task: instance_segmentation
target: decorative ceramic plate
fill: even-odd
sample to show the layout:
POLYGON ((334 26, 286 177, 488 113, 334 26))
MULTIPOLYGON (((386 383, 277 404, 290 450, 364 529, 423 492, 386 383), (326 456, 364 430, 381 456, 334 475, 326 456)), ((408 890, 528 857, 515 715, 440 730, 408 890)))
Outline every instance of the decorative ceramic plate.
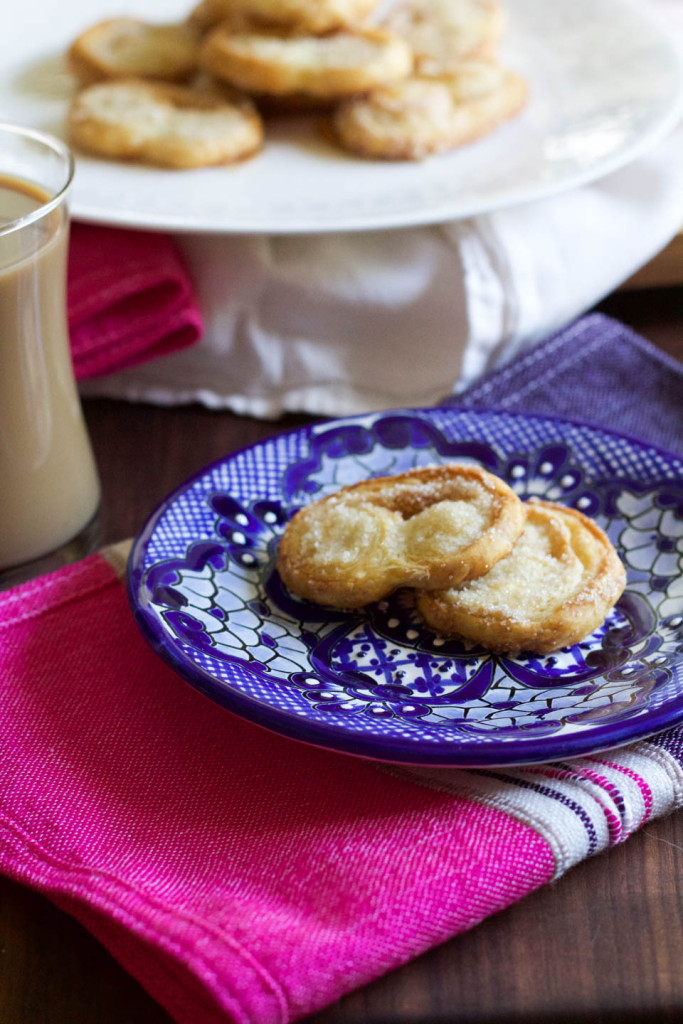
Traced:
MULTIPOLYGON (((503 58, 531 81, 530 102, 522 114, 487 137, 452 153, 419 163, 364 160, 344 153, 312 117, 269 119, 265 149, 255 159, 229 167, 174 172, 78 155, 72 210, 79 220, 180 231, 293 233, 373 229, 443 222, 551 195, 603 176, 648 150, 675 124, 681 109, 682 75, 675 47, 644 5, 621 0, 506 0, 510 25, 503 58)), ((70 41, 87 27, 107 17, 131 14, 154 22, 185 18, 195 0, 55 0, 33 0, 13 5, 0 33, 0 117, 64 135, 65 113, 76 84, 66 70, 63 55, 70 41)))
POLYGON ((461 766, 518 764, 566 757, 619 745, 683 721, 683 462, 674 456, 624 436, 565 421, 501 413, 447 409, 379 413, 297 430, 254 445, 214 463, 175 491, 151 517, 134 544, 129 565, 129 595, 139 626, 155 650, 188 682, 235 713, 288 736, 341 751, 396 762, 461 766), (418 618, 411 591, 404 590, 360 612, 343 613, 296 598, 285 590, 274 567, 278 542, 288 518, 298 508, 342 486, 370 477, 453 460, 472 461, 503 477, 523 499, 533 495, 577 507, 605 528, 628 568, 626 591, 602 627, 581 643, 548 656, 507 658, 433 634, 418 618))

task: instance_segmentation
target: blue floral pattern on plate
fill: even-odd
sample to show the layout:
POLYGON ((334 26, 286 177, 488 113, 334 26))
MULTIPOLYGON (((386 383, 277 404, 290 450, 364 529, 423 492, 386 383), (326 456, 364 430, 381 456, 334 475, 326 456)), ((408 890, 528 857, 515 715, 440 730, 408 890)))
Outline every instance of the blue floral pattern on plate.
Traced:
POLYGON ((183 677, 223 706, 283 734, 338 750, 396 762, 461 766, 523 764, 595 751, 651 734, 683 719, 683 477, 677 456, 618 434, 565 420, 449 408, 374 414, 296 430, 227 456, 177 489, 151 517, 134 544, 129 565, 129 594, 138 622, 150 643, 183 677), (452 460, 477 462, 505 479, 522 498, 537 496, 576 507, 597 520, 618 548, 629 574, 625 593, 602 626, 582 643, 544 657, 503 658, 427 630, 416 611, 412 591, 402 590, 360 612, 344 613, 299 599, 284 588, 275 569, 278 542, 287 521, 298 507, 361 479, 452 460))

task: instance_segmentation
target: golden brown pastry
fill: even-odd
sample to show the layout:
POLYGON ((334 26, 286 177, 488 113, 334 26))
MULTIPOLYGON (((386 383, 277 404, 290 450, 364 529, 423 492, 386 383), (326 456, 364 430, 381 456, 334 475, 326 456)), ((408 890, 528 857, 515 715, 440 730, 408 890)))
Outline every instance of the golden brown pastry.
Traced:
POLYGON ((378 600, 400 586, 442 587, 483 574, 509 552, 524 526, 524 506, 511 489, 500 479, 476 466, 455 463, 418 469, 391 477, 382 477, 349 486, 297 512, 287 527, 280 544, 277 566, 284 583, 297 595, 324 604, 351 609, 378 600))
POLYGON ((519 112, 526 104, 528 92, 526 81, 519 75, 488 61, 464 62, 458 71, 436 78, 413 76, 395 84, 343 102, 334 114, 334 130, 343 147, 362 156, 384 159, 416 160, 462 146, 488 134, 519 112))
POLYGON ((187 24, 156 25, 132 18, 118 18, 105 21, 88 29, 73 42, 67 56, 68 64, 81 82, 88 84, 105 79, 134 77, 173 82, 185 82, 195 73, 199 65, 200 33, 187 24))
POLYGON ((263 137, 262 122, 250 100, 243 98, 231 102, 209 92, 199 92, 183 87, 133 80, 114 80, 95 84, 85 88, 72 101, 67 122, 69 138, 73 144, 94 154, 121 159, 134 159, 169 168, 188 168, 228 163, 251 156, 261 148, 263 137))
POLYGON ((415 72, 419 75, 439 75, 456 69, 463 59, 475 57, 495 57, 507 22, 505 11, 496 0, 404 0, 391 8, 384 20, 383 24, 407 40, 415 56, 415 72))
POLYGON ((223 21, 228 20, 230 16, 225 14, 226 5, 223 0, 199 0, 199 2, 193 7, 188 16, 187 23, 203 35, 212 29, 220 25, 223 21))
POLYGON ((322 34, 353 26, 362 22, 377 5, 378 0, 202 0, 190 15, 192 21, 205 27, 219 24, 224 21, 238 19, 254 28, 277 27, 304 34, 322 34))
POLYGON ((236 32, 223 25, 209 34, 202 48, 201 63, 209 73, 251 93, 279 96, 304 95, 322 98, 340 98, 400 80, 411 71, 412 55, 405 41, 381 29, 347 30, 320 37, 309 35, 293 36, 275 32, 236 32))
POLYGON ((496 652, 515 654, 526 651, 542 654, 579 642, 600 625, 625 588, 625 570, 609 539, 595 523, 578 511, 548 502, 534 501, 529 503, 523 533, 508 556, 502 559, 488 572, 478 578, 447 589, 419 592, 417 606, 428 626, 442 634, 460 636, 496 652))

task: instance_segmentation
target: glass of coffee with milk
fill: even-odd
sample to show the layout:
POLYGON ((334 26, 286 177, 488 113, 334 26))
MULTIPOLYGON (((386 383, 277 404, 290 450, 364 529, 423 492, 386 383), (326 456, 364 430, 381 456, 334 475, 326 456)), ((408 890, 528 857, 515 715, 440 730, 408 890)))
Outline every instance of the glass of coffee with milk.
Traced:
POLYGON ((72 154, 60 141, 46 134, 17 126, 0 124, 0 587, 41 572, 46 559, 48 569, 81 556, 91 546, 100 499, 99 480, 75 382, 68 338, 66 308, 66 278, 68 231, 68 198, 74 171, 72 154))

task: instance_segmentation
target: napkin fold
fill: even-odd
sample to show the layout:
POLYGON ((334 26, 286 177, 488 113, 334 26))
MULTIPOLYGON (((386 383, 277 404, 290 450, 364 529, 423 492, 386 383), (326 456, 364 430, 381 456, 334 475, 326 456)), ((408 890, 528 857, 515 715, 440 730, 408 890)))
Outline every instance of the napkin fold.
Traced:
POLYGON ((579 419, 597 425, 608 426, 675 451, 683 449, 683 366, 626 326, 605 315, 595 313, 582 318, 574 324, 545 340, 476 383, 459 395, 445 396, 441 404, 470 407, 481 406, 515 412, 532 412, 579 419))
MULTIPOLYGON (((127 543, 0 594, 0 871, 46 894, 90 929, 180 1024, 281 1024, 301 1018, 521 898, 579 861, 625 839, 650 819, 683 805, 683 726, 617 751, 523 769, 475 770, 427 769, 384 766, 284 739, 233 716, 184 683, 146 645, 133 622, 123 581, 127 543)), ((659 443, 680 441, 681 369, 633 333, 605 317, 591 317, 528 353, 527 372, 512 365, 460 398, 465 405, 493 397, 497 405, 543 412, 549 403, 575 415, 592 399, 592 381, 578 366, 618 362, 622 372, 611 380, 591 415, 618 428, 642 380, 651 382, 638 402, 659 443)))
POLYGON ((78 224, 73 224, 70 239, 67 287, 67 307, 72 356, 76 378, 82 380, 122 370, 189 347, 199 341, 202 333, 202 320, 190 276, 175 242, 168 235, 78 224))

